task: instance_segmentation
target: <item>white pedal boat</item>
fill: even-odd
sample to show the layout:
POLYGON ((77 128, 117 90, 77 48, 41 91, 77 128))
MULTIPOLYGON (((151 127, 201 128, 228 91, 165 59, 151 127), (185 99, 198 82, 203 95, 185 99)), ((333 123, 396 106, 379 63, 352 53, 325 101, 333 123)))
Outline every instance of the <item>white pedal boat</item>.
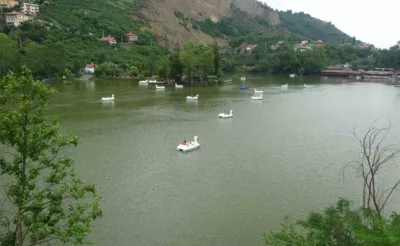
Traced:
POLYGON ((197 96, 187 96, 186 99, 189 100, 198 100, 199 95, 195 95, 197 96))
POLYGON ((262 100, 263 98, 262 94, 260 95, 254 95, 250 98, 253 100, 262 100))
POLYGON ((218 116, 218 118, 226 119, 227 118, 232 118, 233 116, 233 110, 232 111, 231 109, 229 113, 220 113, 218 116))
POLYGON ((191 141, 185 143, 185 144, 182 143, 176 147, 178 151, 187 152, 197 149, 201 146, 200 145, 197 140, 198 140, 198 136, 195 136, 193 142, 191 141))
POLYGON ((115 100, 114 95, 114 94, 110 97, 102 97, 102 99, 100 100, 105 101, 114 101, 115 100))

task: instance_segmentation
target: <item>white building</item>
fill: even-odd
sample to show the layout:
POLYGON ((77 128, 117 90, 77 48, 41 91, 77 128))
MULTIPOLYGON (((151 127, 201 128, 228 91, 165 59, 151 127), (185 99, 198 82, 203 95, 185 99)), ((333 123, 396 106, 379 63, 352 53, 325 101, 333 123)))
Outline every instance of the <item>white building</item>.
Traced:
POLYGON ((95 68, 99 66, 98 65, 93 63, 89 64, 87 64, 84 70, 86 72, 84 73, 90 74, 94 74, 95 68))
POLYGON ((29 15, 37 15, 39 12, 39 6, 38 4, 24 3, 23 4, 21 8, 22 9, 22 13, 29 15))
POLYGON ((15 25, 13 26, 17 27, 23 22, 28 20, 28 16, 22 13, 13 11, 15 12, 6 13, 6 23, 9 25, 15 25))

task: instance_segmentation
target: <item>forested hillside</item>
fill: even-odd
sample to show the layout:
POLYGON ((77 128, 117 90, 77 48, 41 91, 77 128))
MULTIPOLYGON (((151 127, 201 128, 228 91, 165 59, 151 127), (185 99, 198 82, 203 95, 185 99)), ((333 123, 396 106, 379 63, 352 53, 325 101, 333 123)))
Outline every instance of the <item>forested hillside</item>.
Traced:
MULTIPOLYGON (((326 65, 342 63, 351 63, 357 65, 395 66, 399 64, 398 49, 380 52, 370 49, 363 49, 353 46, 357 41, 340 31, 331 24, 321 21, 303 13, 281 12, 277 13, 269 7, 254 0, 206 0, 202 1, 188 0, 172 0, 168 1, 150 0, 51 0, 39 1, 40 11, 33 21, 24 22, 18 27, 5 26, 5 13, 20 10, 18 6, 13 9, 4 9, 0 17, 0 77, 10 70, 16 70, 26 63, 36 77, 59 77, 71 72, 77 73, 88 63, 102 64, 108 75, 116 76, 122 74, 146 76, 153 74, 176 75, 184 70, 184 64, 180 64, 181 50, 185 43, 191 42, 205 46, 186 46, 197 51, 212 50, 218 61, 209 61, 215 63, 214 74, 221 75, 221 70, 232 71, 236 65, 246 65, 254 67, 254 71, 268 71, 278 73, 294 72, 315 73, 326 65), (293 47, 304 39, 310 41, 322 39, 327 43, 326 48, 314 49, 303 53, 295 52, 293 47), (125 34, 130 32, 137 34, 139 39, 133 43, 128 43, 125 34), (111 45, 99 38, 110 35, 116 39, 117 43, 111 45), (250 44, 257 47, 252 53, 244 52, 244 48, 250 44), (283 42, 279 49, 271 49, 278 42, 283 42), (217 42, 220 49, 213 47, 217 42), (280 51, 288 51, 283 56, 280 51)), ((198 55, 201 61, 193 61, 199 69, 196 73, 204 75, 204 57, 198 55)))
POLYGON ((332 23, 323 21, 315 18, 307 14, 302 12, 298 13, 294 13, 291 11, 285 11, 287 12, 280 11, 279 14, 280 18, 282 19, 283 27, 293 33, 308 39, 319 40, 323 40, 329 44, 339 44, 350 43, 354 40, 351 37, 335 27, 332 23))
POLYGON ((120 36, 125 34, 128 32, 139 32, 144 23, 144 17, 141 13, 141 9, 146 6, 148 1, 144 0, 116 0, 112 1, 104 0, 51 0, 40 6, 40 13, 37 18, 51 23, 62 28, 66 28, 71 32, 79 34, 86 34, 90 33, 100 38, 101 34, 120 36))

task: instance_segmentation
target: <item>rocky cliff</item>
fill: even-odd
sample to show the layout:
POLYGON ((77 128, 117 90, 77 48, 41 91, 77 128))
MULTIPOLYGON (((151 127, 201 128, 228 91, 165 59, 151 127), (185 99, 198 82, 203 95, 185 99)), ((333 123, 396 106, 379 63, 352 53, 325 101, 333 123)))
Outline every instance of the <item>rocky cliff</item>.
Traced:
POLYGON ((281 21, 279 16, 278 13, 271 8, 266 5, 254 0, 232 0, 231 2, 240 9, 255 17, 255 16, 259 16, 264 19, 267 20, 270 25, 277 25, 281 24, 281 21))
MULTIPOLYGON (((264 19, 271 25, 279 25, 281 22, 278 13, 267 6, 262 4, 255 0, 165 0, 167 1, 151 0, 149 6, 142 11, 143 14, 150 23, 152 31, 156 34, 158 41, 169 47, 173 47, 190 40, 194 40, 198 42, 207 44, 215 42, 214 38, 192 27, 192 22, 206 19, 210 19, 217 23, 222 17, 229 16, 233 8, 237 8, 252 16, 258 16, 264 19)), ((220 43, 225 43, 224 39, 217 39, 216 41, 220 43)))

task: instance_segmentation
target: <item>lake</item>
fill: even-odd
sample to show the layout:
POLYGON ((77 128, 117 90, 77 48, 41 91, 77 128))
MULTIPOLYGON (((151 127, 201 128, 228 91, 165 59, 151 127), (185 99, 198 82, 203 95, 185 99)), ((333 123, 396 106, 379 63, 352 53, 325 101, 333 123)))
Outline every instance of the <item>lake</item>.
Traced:
MULTIPOLYGON (((263 232, 279 228, 285 214, 294 218, 303 218, 311 211, 321 211, 324 207, 334 204, 340 196, 357 201, 361 199, 361 185, 355 175, 347 174, 344 180, 340 178, 340 170, 347 162, 357 159, 359 148, 352 134, 355 126, 361 136, 371 123, 378 119, 383 126, 389 120, 393 126, 387 143, 397 143, 400 132, 400 88, 380 83, 357 83, 342 78, 323 80, 318 77, 299 77, 291 80, 286 76, 248 76, 246 83, 251 90, 239 90, 239 82, 222 86, 197 87, 180 89, 168 88, 164 91, 156 91, 153 86, 139 86, 137 82, 127 81, 114 81, 78 82, 71 84, 53 84, 60 93, 50 101, 50 113, 59 117, 63 131, 76 133, 82 141, 76 148, 67 151, 74 158, 79 176, 88 182, 95 183, 103 197, 101 204, 105 216, 95 223, 90 238, 97 245, 208 245, 263 245, 263 232), (184 140, 192 140, 195 135, 199 136, 200 149, 184 154, 176 150, 177 145, 184 140), (253 87, 264 91, 264 101, 252 101, 253 87), (233 119, 218 119, 217 114, 233 109, 233 119), (115 94, 115 103, 102 103, 99 98, 115 94), (186 102, 186 96, 199 94, 199 102, 186 102), (280 85, 289 83, 288 90, 282 90, 280 85), (313 85, 305 89, 303 83, 313 85)), ((386 182, 398 176, 398 169, 394 168, 383 174, 386 182)), ((400 206, 400 197, 387 208, 393 210, 400 206)))

